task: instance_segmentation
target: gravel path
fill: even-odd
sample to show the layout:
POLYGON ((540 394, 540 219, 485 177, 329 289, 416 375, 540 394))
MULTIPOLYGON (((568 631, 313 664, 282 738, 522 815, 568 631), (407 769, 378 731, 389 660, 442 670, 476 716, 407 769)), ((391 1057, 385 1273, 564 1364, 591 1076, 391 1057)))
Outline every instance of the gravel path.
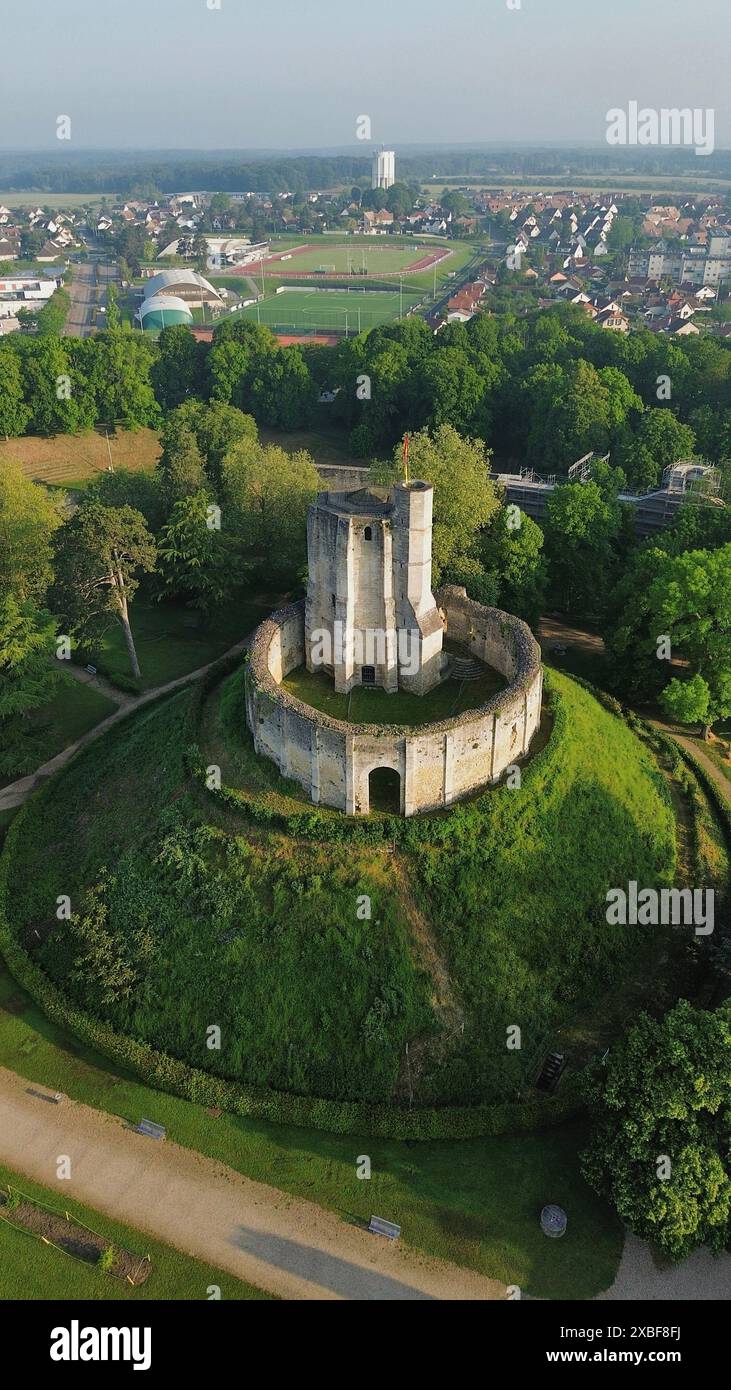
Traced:
POLYGON ((597 1301, 716 1300, 731 1300, 731 1255, 725 1254, 716 1258, 706 1249, 697 1251, 679 1265, 667 1263, 657 1264, 649 1245, 627 1232, 619 1270, 611 1288, 597 1297, 597 1301))
POLYGON ((66 1194, 185 1252, 283 1298, 299 1300, 504 1300, 506 1286, 472 1271, 430 1258, 343 1221, 335 1214, 246 1178, 224 1165, 168 1141, 156 1141, 141 1136, 119 1119, 64 1098, 58 1106, 47 1102, 41 1089, 0 1067, 0 1161, 59 1192, 60 1204, 66 1194), (71 1180, 57 1181, 55 1168, 60 1154, 71 1159, 71 1180))

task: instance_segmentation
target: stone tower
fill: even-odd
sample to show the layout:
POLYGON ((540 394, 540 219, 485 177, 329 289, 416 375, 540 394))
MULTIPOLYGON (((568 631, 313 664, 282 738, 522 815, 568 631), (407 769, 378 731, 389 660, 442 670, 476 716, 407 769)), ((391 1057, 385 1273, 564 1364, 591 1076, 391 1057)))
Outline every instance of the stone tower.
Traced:
POLYGON ((308 549, 309 573, 305 625, 306 660, 309 671, 324 670, 333 676, 336 692, 347 692, 355 685, 377 685, 392 693, 400 688, 423 695, 440 681, 447 659, 442 650, 443 627, 431 589, 433 488, 428 482, 416 481, 396 484, 393 489, 365 488, 350 492, 321 492, 308 513, 308 549))

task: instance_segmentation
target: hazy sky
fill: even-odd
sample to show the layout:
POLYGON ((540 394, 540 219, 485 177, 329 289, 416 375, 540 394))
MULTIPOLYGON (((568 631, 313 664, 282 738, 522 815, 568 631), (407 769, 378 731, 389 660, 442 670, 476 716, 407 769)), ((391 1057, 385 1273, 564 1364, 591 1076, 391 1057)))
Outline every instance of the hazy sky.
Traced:
POLYGON ((72 146, 224 148, 346 146, 354 142, 356 116, 371 116, 374 141, 396 144, 495 141, 604 141, 606 111, 634 99, 647 106, 715 108, 717 148, 731 145, 729 62, 731 0, 522 0, 518 10, 503 0, 218 0, 156 0, 0 0, 0 145, 5 148, 49 146, 68 154, 69 144, 55 139, 56 119, 61 113, 72 118, 72 146))

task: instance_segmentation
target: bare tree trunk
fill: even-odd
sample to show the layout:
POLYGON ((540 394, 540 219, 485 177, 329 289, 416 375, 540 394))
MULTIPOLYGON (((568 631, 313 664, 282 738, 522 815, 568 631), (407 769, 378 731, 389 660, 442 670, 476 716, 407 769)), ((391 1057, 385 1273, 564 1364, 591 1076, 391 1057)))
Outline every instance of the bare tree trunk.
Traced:
POLYGON ((119 604, 119 619, 122 626, 133 675, 135 679, 141 679, 141 674, 136 649, 129 619, 128 608, 123 574, 118 563, 118 558, 115 551, 114 557, 116 566, 114 577, 114 581, 119 604))
POLYGON ((705 741, 710 741, 711 737, 712 727, 709 723, 702 726, 702 736, 705 741))
POLYGON ((133 636, 127 612, 127 606, 125 601, 124 609, 120 614, 120 620, 123 630, 128 652, 133 675, 135 679, 141 679, 141 672, 138 660, 133 636))

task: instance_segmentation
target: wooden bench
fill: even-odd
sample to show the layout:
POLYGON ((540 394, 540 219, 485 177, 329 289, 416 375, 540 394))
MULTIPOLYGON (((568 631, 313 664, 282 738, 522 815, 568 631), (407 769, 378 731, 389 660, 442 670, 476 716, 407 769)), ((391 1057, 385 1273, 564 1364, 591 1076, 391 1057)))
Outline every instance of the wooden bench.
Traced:
POLYGON ((146 1119, 142 1119, 137 1127, 137 1132, 146 1136, 158 1140, 166 1139, 166 1129, 162 1126, 146 1119))
POLYGON ((393 1240, 399 1239, 401 1232, 401 1226, 376 1216, 372 1216, 369 1225, 368 1229, 370 1233, 377 1234, 393 1240))

